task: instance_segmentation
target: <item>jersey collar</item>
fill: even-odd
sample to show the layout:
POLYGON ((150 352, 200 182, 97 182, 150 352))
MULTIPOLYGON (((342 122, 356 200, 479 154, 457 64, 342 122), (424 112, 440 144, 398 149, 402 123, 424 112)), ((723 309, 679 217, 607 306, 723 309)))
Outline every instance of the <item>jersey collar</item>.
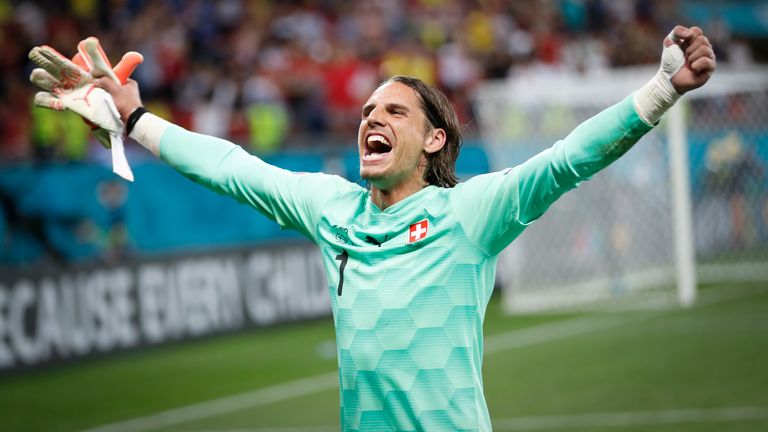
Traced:
POLYGON ((382 210, 372 201, 370 191, 367 192, 367 206, 369 211, 375 214, 389 214, 393 215, 413 210, 416 207, 423 207, 426 202, 432 199, 434 193, 438 188, 433 185, 429 185, 400 201, 382 210))

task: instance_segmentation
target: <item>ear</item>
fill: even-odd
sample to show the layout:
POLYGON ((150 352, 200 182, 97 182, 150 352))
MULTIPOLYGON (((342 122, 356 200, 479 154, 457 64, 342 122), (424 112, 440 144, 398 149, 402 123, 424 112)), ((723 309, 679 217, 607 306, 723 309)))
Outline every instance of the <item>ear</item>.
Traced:
POLYGON ((444 146, 446 142, 446 134, 443 128, 432 128, 427 134, 425 144, 423 149, 426 153, 431 154, 440 151, 444 146))

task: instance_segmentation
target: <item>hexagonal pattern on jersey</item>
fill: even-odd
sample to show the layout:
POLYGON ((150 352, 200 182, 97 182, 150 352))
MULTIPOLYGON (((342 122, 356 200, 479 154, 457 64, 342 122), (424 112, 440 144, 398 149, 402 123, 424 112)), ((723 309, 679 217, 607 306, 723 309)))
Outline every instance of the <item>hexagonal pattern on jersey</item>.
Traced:
POLYGON ((461 228, 456 224, 446 235, 451 236, 452 248, 449 252, 436 247, 424 247, 407 255, 408 261, 391 260, 384 275, 368 286, 362 269, 356 271, 353 263, 345 277, 345 298, 338 298, 336 314, 342 405, 342 422, 344 430, 397 431, 420 430, 439 431, 476 430, 485 407, 480 376, 481 359, 479 339, 482 335, 482 314, 487 300, 485 293, 474 292, 466 288, 482 286, 483 262, 474 256, 478 251, 462 235, 461 228), (424 268, 436 274, 424 276, 424 268), (419 261, 418 265, 409 265, 409 261, 419 261))

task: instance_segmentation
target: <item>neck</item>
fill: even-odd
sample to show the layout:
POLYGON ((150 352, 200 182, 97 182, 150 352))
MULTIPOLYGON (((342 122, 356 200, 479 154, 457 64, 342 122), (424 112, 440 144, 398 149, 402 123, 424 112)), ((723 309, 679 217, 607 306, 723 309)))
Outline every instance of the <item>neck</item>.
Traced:
POLYGON ((401 201, 419 191, 429 185, 422 178, 416 178, 389 188, 384 188, 372 184, 371 189, 371 200, 382 210, 383 210, 401 201))

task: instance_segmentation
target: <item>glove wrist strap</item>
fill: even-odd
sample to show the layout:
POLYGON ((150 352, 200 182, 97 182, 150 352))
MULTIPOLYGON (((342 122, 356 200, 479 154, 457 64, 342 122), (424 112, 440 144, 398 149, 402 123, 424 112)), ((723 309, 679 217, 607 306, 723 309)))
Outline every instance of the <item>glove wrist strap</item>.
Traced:
POLYGON ((141 116, 149 112, 145 107, 141 106, 133 111, 129 116, 126 122, 126 135, 130 135, 141 116))

